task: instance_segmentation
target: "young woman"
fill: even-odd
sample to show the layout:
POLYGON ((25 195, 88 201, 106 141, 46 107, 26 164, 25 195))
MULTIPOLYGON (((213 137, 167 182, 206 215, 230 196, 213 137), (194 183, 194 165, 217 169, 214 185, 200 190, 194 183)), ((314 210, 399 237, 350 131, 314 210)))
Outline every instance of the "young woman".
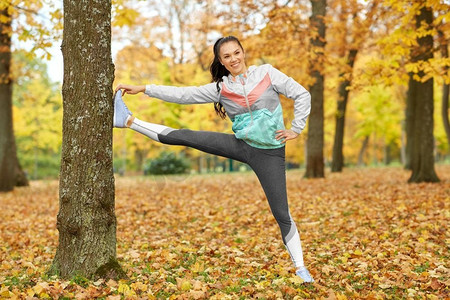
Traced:
POLYGON ((114 111, 114 126, 121 128, 128 127, 154 140, 165 144, 189 146, 208 153, 233 159, 248 164, 255 172, 264 190, 272 212, 280 228, 283 241, 296 268, 296 274, 306 282, 314 282, 304 264, 300 238, 296 225, 289 212, 286 188, 285 165, 285 142, 296 138, 304 128, 310 109, 310 95, 307 90, 295 81, 270 65, 246 67, 244 50, 238 39, 232 36, 219 39, 214 46, 214 58, 210 70, 214 82, 200 87, 180 87, 149 85, 136 86, 120 84, 116 88, 114 111), (200 131, 193 131, 186 129, 174 129, 162 125, 145 122, 134 117, 122 101, 122 94, 137 94, 142 92, 149 96, 169 102, 184 104, 214 103, 216 112, 224 119, 227 114, 233 123, 232 127, 234 134, 200 131), (279 95, 280 93, 294 100, 294 118, 291 129, 285 129, 279 95))

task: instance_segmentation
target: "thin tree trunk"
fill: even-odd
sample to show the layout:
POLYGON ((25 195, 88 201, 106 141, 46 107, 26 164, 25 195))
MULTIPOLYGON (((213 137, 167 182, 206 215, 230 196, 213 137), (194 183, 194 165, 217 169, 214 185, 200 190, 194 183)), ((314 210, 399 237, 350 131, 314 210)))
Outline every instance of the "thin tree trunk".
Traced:
POLYGON ((145 159, 148 152, 148 150, 143 150, 136 148, 135 152, 135 159, 136 163, 137 171, 142 171, 145 163, 145 159))
POLYGON ((112 133, 113 97, 112 84, 114 76, 114 68, 111 55, 111 1, 79 0, 64 0, 64 27, 62 49, 64 62, 63 101, 63 137, 60 179, 59 201, 60 207, 57 219, 57 226, 59 233, 59 243, 51 271, 67 279, 77 274, 89 278, 111 278, 126 277, 116 259, 116 221, 114 205, 114 183, 112 159, 112 133))
POLYGON ((402 121, 401 124, 402 124, 401 135, 400 139, 401 139, 400 157, 402 165, 406 166, 406 145, 405 138, 406 140, 405 125, 405 121, 402 121))
POLYGON ((393 144, 389 143, 385 145, 384 150, 384 164, 389 166, 392 161, 391 152, 392 145, 393 144))
POLYGON ((4 20, 0 22, 0 192, 7 192, 13 190, 14 186, 27 186, 29 183, 19 163, 17 156, 13 127, 12 106, 12 87, 13 83, 11 77, 11 35, 12 31, 11 24, 11 16, 8 12, 8 6, 0 11, 0 15, 4 20))
POLYGON ((413 82, 413 73, 409 73, 409 79, 407 95, 405 113, 405 132, 406 136, 405 159, 405 169, 411 170, 411 160, 412 146, 414 143, 415 136, 414 133, 414 124, 415 122, 414 118, 415 104, 415 99, 417 91, 416 88, 418 87, 413 82))
MULTIPOLYGON (((340 84, 339 89, 339 99, 337 102, 336 125, 335 137, 334 140, 332 158, 333 156, 331 171, 334 172, 341 172, 343 168, 344 164, 343 147, 344 138, 345 120, 346 108, 348 101, 349 92, 348 89, 351 84, 351 75, 350 79, 346 79, 340 84)), ((350 67, 349 70, 353 70, 353 66, 355 61, 358 50, 356 49, 350 49, 347 60, 347 65, 350 67)), ((345 76, 342 73, 341 76, 345 76)))
POLYGON ((361 148, 359 152, 358 158, 358 162, 357 164, 358 166, 362 166, 365 165, 364 160, 364 156, 366 152, 369 141, 369 136, 366 136, 363 141, 361 148))
POLYGON ((234 172, 234 166, 233 161, 232 159, 228 159, 228 165, 229 163, 228 170, 230 172, 234 172))
POLYGON ((318 34, 311 38, 312 51, 316 53, 317 58, 311 65, 311 76, 316 80, 311 88, 311 112, 309 117, 307 145, 306 168, 305 177, 310 178, 324 178, 324 159, 323 155, 324 141, 324 109, 323 105, 324 99, 324 83, 323 66, 326 28, 324 20, 326 12, 326 0, 311 0, 312 8, 311 25, 317 30, 318 34))
MULTIPOLYGON (((410 73, 409 88, 411 91, 408 93, 409 99, 408 103, 413 114, 414 123, 413 128, 413 139, 410 150, 412 175, 407 182, 435 182, 439 181, 434 169, 434 161, 433 112, 434 108, 433 95, 433 80, 432 78, 423 83, 415 80, 410 73)), ((427 61, 433 58, 433 37, 430 35, 418 38, 418 47, 414 49, 411 58, 412 62, 427 61)), ((423 7, 420 10, 420 14, 416 16, 416 28, 419 28, 423 22, 431 27, 433 19, 431 8, 423 7)), ((419 72, 419 77, 423 77, 425 73, 419 72)))
MULTIPOLYGON (((449 110, 449 99, 450 85, 444 82, 442 92, 442 102, 441 106, 442 110, 442 118, 447 138, 448 145, 450 145, 450 133, 449 110)), ((441 54, 443 58, 449 58, 448 48, 448 44, 442 31, 438 31, 440 46, 441 50, 441 54)), ((443 73, 448 74, 449 70, 448 65, 444 67, 445 72, 443 73)))

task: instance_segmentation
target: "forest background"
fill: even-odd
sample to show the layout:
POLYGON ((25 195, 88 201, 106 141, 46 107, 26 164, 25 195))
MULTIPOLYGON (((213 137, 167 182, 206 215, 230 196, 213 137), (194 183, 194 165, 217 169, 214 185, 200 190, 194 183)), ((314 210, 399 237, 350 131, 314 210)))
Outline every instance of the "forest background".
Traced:
MULTIPOLYGON (((449 161, 449 145, 442 117, 446 112, 442 110, 442 87, 450 81, 448 72, 449 60, 438 50, 443 41, 447 48, 448 34, 448 1, 429 1, 433 8, 435 37, 443 35, 443 39, 435 41, 436 49, 434 58, 427 63, 417 64, 408 59, 418 37, 427 32, 416 29, 414 22, 414 4, 400 1, 380 0, 356 1, 329 0, 325 20, 327 29, 323 59, 325 83, 324 102, 324 159, 327 166, 331 163, 339 89, 343 81, 349 80, 349 96, 345 122, 344 153, 346 166, 357 165, 405 164, 405 113, 409 72, 425 71, 426 78, 434 77, 434 121, 435 157, 438 162, 449 161), (348 63, 349 54, 357 52, 354 65, 348 63)), ((217 1, 171 0, 155 1, 113 0, 113 47, 115 70, 115 83, 142 84, 160 84, 182 86, 206 84, 210 82, 209 65, 212 60, 212 45, 217 38, 227 35, 234 35, 240 38, 247 53, 247 65, 269 63, 290 76, 307 88, 313 84, 308 64, 317 54, 310 43, 315 32, 310 25, 311 5, 309 1, 217 1)), ((16 1, 13 23, 13 76, 14 80, 13 103, 14 129, 19 160, 30 179, 58 177, 62 136, 62 109, 61 82, 54 81, 55 66, 49 66, 50 49, 60 46, 62 31, 62 3, 50 1, 16 1)), ((114 134, 114 166, 116 173, 141 173, 150 160, 167 151, 178 153, 189 159, 193 170, 203 172, 245 168, 245 166, 231 165, 229 161, 186 148, 165 146, 151 141, 132 131, 115 129, 114 134)), ((126 105, 141 119, 174 127, 231 133, 230 120, 221 120, 215 113, 212 105, 182 106, 140 96, 125 96, 126 105)), ((305 162, 307 128, 299 138, 287 144, 287 164, 292 167, 303 167, 305 162)), ((283 98, 285 124, 289 127, 293 117, 293 101, 283 98)))

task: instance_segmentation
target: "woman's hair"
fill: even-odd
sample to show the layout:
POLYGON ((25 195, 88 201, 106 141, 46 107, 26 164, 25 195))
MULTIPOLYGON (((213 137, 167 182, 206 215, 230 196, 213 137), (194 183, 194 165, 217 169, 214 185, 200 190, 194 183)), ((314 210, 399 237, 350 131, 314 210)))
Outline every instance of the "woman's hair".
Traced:
MULTIPOLYGON (((223 80, 223 76, 228 76, 230 73, 220 61, 220 49, 222 45, 228 42, 233 41, 237 43, 244 52, 244 50, 240 42, 236 37, 232 36, 228 36, 219 39, 216 41, 213 48, 214 56, 213 62, 211 64, 210 68, 210 72, 212 76, 212 82, 216 82, 217 90, 220 94, 220 84, 223 80)), ((222 104, 217 101, 214 106, 216 112, 222 119, 226 119, 226 112, 222 104)))

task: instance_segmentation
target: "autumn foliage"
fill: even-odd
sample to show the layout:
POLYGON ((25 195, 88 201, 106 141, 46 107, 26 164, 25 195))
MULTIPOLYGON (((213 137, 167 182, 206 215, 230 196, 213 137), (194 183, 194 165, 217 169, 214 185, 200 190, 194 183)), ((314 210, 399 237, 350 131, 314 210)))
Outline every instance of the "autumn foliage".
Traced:
POLYGON ((408 172, 400 168, 369 168, 346 170, 341 174, 327 174, 327 179, 305 180, 300 171, 289 171, 287 175, 291 214, 296 221, 302 238, 306 262, 316 280, 315 284, 303 285, 293 274, 289 257, 281 242, 279 230, 254 173, 220 174, 209 176, 117 178, 116 183, 116 208, 118 224, 117 235, 118 258, 130 279, 119 281, 89 281, 77 275, 67 282, 45 275, 55 254, 57 244, 56 215, 58 208, 58 187, 56 181, 33 181, 31 185, 0 196, 2 215, 0 222, 0 298, 109 299, 308 299, 396 299, 400 298, 423 299, 444 299, 449 297, 448 233, 450 177, 450 166, 436 166, 442 182, 437 184, 406 184, 408 172))

